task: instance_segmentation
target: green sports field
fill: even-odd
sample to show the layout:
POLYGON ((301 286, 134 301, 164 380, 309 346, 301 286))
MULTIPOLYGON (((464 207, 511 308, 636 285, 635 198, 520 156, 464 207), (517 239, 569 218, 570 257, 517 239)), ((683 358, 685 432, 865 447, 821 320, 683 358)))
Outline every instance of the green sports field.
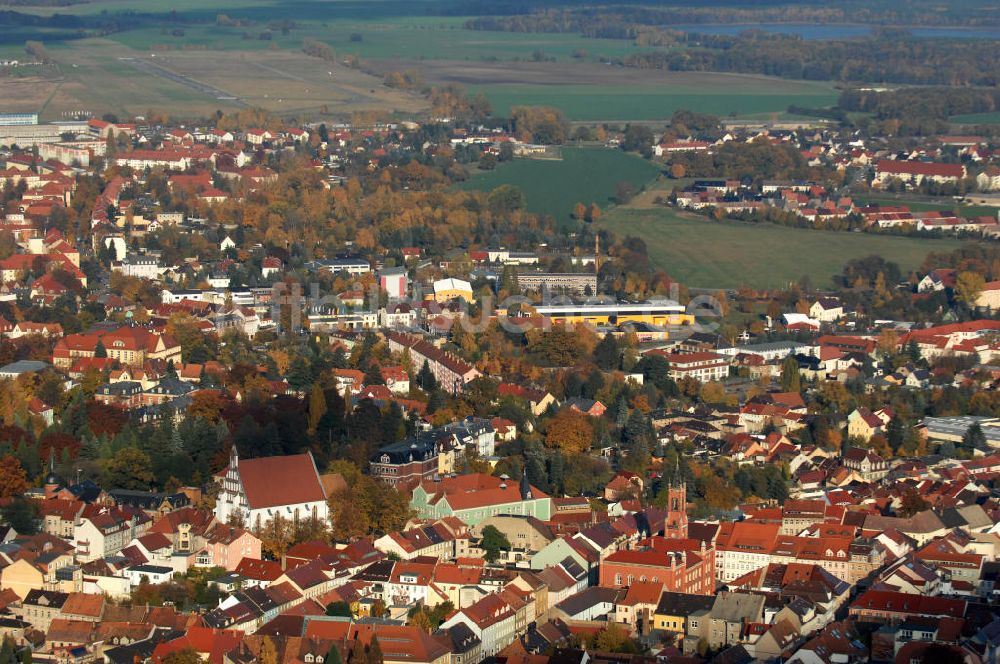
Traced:
POLYGON ((767 224, 755 225, 732 222, 717 222, 694 215, 681 215, 672 209, 636 210, 616 208, 601 218, 599 225, 621 236, 632 235, 645 240, 652 263, 680 281, 694 287, 731 288, 745 285, 760 288, 783 287, 807 274, 816 286, 826 286, 850 259, 876 254, 899 264, 904 273, 917 267, 930 251, 950 251, 962 245, 959 240, 933 240, 787 228, 767 224))
POLYGON ((636 156, 612 149, 567 147, 562 149, 562 161, 519 159, 499 166, 494 172, 477 172, 462 185, 462 189, 488 191, 505 184, 516 186, 524 192, 529 210, 536 213, 550 215, 559 220, 568 220, 573 207, 578 202, 588 205, 595 202, 602 210, 614 204, 613 200, 618 182, 626 181, 637 191, 658 175, 659 169, 653 164, 636 156))

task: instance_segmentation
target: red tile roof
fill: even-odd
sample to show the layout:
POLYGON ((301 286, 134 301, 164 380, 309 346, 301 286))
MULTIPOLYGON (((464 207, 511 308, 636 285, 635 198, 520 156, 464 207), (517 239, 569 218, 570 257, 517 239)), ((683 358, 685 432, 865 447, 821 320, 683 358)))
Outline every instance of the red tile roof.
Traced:
POLYGON ((327 499, 313 459, 310 453, 239 460, 239 473, 250 509, 256 509, 322 501, 327 499))

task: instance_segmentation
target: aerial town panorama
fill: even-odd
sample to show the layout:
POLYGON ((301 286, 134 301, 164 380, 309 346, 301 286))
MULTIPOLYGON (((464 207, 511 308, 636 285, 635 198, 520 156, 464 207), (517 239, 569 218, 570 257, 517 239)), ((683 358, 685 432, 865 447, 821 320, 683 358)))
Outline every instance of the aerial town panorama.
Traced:
POLYGON ((0 664, 1000 664, 1000 4, 994 0, 174 0, 0 0, 0 664))

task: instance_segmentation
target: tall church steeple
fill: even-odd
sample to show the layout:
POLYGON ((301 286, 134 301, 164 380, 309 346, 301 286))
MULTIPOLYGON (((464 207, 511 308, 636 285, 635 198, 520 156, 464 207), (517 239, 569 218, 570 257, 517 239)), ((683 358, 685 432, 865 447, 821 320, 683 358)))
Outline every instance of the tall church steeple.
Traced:
POLYGON ((673 475, 667 487, 667 514, 665 524, 665 537, 683 539, 688 537, 688 524, 686 494, 686 481, 682 478, 679 468, 679 457, 673 475))

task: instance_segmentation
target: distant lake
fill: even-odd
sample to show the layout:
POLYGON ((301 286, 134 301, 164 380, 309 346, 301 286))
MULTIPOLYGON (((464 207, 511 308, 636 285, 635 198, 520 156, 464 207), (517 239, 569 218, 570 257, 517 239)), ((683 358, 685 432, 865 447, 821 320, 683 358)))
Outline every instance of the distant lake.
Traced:
MULTIPOLYGON (((717 35, 735 35, 748 30, 756 30, 784 34, 794 34, 808 40, 823 40, 870 36, 873 31, 873 26, 845 24, 715 24, 707 23, 669 26, 665 27, 686 32, 694 32, 717 35)), ((930 38, 952 38, 1000 40, 1000 27, 976 27, 972 28, 950 27, 909 27, 904 29, 915 37, 930 38)))

